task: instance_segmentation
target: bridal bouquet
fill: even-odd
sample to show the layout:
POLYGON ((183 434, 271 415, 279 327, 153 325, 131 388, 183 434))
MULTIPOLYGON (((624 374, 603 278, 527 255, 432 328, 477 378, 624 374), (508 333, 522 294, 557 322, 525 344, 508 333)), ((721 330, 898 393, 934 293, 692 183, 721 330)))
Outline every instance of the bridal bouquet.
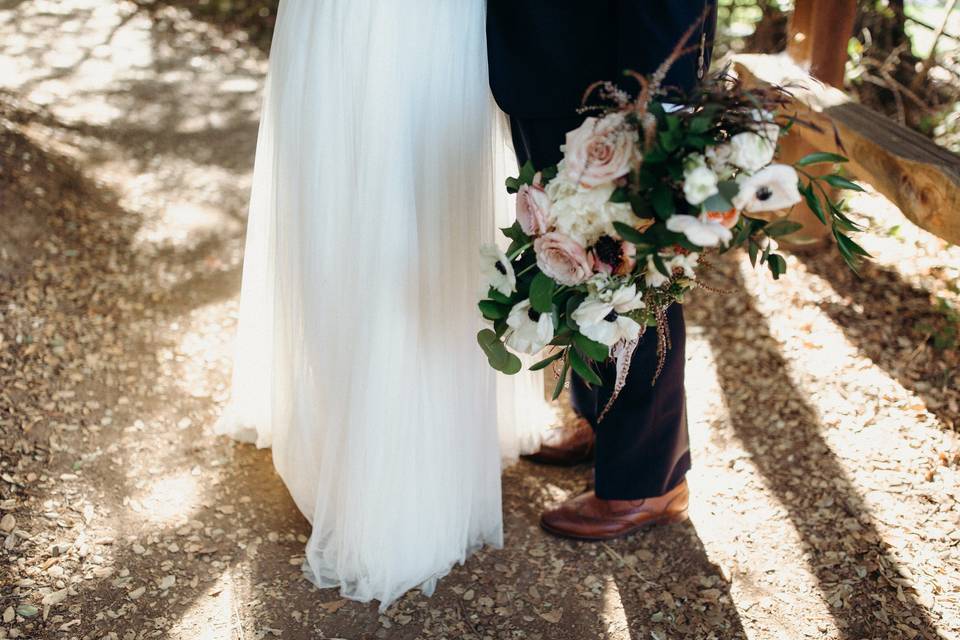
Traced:
POLYGON ((596 95, 605 103, 577 129, 567 134, 561 163, 553 167, 524 166, 518 177, 507 179, 507 189, 516 195, 517 222, 502 232, 512 241, 505 252, 492 245, 481 249, 489 291, 478 307, 493 327, 480 332, 477 339, 493 368, 512 375, 523 367, 516 353, 535 354, 550 346, 554 351, 530 369, 537 370, 553 364, 560 370, 558 396, 570 368, 592 385, 601 383, 594 364, 615 357, 619 373, 614 398, 622 386, 635 346, 646 328, 656 328, 661 364, 670 340, 665 328, 665 310, 697 285, 710 255, 745 246, 753 263, 765 264, 775 279, 786 271, 785 259, 777 252, 777 239, 798 231, 802 225, 769 212, 784 212, 804 200, 824 224, 830 224, 839 250, 851 267, 868 254, 847 234, 858 229, 831 197, 827 186, 862 190, 836 172, 818 176, 804 169, 811 164, 847 162, 842 156, 816 152, 791 165, 776 163, 778 137, 795 123, 781 113, 788 94, 782 89, 748 89, 725 73, 706 80, 694 96, 673 97, 659 87, 670 61, 649 79, 632 74, 641 85, 639 98, 634 99, 609 82, 589 88, 583 102, 596 95))

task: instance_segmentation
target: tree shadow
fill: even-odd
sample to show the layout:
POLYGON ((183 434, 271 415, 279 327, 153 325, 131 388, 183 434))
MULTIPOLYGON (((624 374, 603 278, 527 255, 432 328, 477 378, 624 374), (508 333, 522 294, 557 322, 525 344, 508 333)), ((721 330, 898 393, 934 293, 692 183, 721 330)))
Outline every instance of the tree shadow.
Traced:
POLYGON ((926 406, 941 422, 949 427, 960 424, 960 412, 943 402, 943 394, 931 393, 931 387, 955 388, 960 375, 960 361, 956 348, 940 351, 925 343, 930 336, 924 336, 920 327, 944 325, 945 321, 930 293, 905 281, 897 271, 873 262, 866 262, 861 266, 859 277, 846 267, 836 252, 818 252, 814 254, 796 254, 807 270, 829 282, 839 295, 847 299, 842 303, 822 301, 819 306, 842 330, 849 341, 905 388, 922 398, 926 406), (905 318, 912 319, 916 326, 902 324, 905 318))
POLYGON ((878 531, 874 519, 836 455, 824 439, 815 409, 803 399, 803 393, 791 380, 787 364, 769 330, 767 318, 758 311, 750 294, 744 291, 742 278, 736 270, 734 293, 712 299, 709 308, 692 307, 691 320, 702 327, 711 347, 730 416, 731 426, 777 500, 784 506, 808 557, 808 564, 843 638, 885 637, 898 623, 914 629, 926 639, 941 638, 928 612, 920 605, 915 591, 894 581, 898 576, 898 560, 878 531), (750 349, 738 349, 744 325, 751 327, 750 349), (744 402, 743 397, 768 397, 771 405, 760 406, 744 402), (774 430, 771 425, 773 415, 782 419, 788 427, 774 430), (823 536, 824 531, 837 530, 837 535, 823 536), (865 576, 857 575, 856 566, 865 569, 865 576), (742 394, 743 386, 752 387, 754 391, 742 394))
POLYGON ((228 32, 233 31, 243 32, 248 42, 256 46, 265 52, 269 51, 272 35, 276 20, 279 0, 217 0, 210 2, 197 2, 193 0, 133 0, 141 9, 150 13, 153 18, 159 22, 163 22, 166 28, 176 29, 175 16, 166 10, 172 8, 189 11, 193 19, 211 23, 228 32))

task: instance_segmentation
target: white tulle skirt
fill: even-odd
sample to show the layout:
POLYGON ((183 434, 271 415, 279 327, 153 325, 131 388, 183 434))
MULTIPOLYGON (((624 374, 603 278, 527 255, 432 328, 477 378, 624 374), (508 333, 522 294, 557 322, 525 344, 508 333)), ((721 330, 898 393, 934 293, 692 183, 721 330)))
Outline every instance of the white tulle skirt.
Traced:
POLYGON ((483 0, 282 0, 270 63, 249 218, 232 398, 216 430, 238 439, 272 447, 275 466, 313 529, 306 551, 306 573, 321 587, 339 587, 345 597, 387 605, 413 586, 430 592, 436 580, 481 544, 501 545, 500 460, 538 447, 540 430, 554 418, 543 398, 541 381, 531 374, 496 381, 476 344, 480 243, 493 240, 504 157, 487 82, 483 0))

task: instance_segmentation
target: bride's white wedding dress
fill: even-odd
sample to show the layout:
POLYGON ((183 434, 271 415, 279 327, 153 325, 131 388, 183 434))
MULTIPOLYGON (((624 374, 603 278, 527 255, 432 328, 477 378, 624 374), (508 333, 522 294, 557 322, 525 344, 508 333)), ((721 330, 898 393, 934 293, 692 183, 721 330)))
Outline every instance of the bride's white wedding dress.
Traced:
POLYGON ((502 543, 500 487, 501 453, 508 459, 539 446, 539 432, 553 417, 533 374, 497 381, 476 344, 480 243, 493 240, 501 151, 487 79, 484 0, 281 0, 258 145, 246 248, 232 397, 217 431, 272 449, 275 466, 313 528, 306 552, 308 575, 321 587, 339 587, 345 597, 387 605, 413 586, 430 591, 438 578, 480 545, 502 543))

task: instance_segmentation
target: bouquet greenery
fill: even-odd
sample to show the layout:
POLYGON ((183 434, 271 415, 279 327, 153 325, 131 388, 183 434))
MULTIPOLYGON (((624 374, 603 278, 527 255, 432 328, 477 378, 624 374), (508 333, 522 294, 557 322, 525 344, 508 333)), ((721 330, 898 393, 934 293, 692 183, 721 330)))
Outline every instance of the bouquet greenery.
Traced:
POLYGON ((622 386, 635 346, 647 327, 657 328, 661 364, 669 344, 664 311, 698 285, 709 254, 745 247, 753 264, 766 265, 775 279, 787 270, 776 240, 800 230, 801 224, 772 212, 785 212, 804 200, 824 224, 830 225, 839 250, 851 268, 868 255, 848 234, 859 229, 832 197, 829 187, 862 190, 834 170, 847 159, 831 153, 812 153, 792 165, 776 163, 778 138, 798 122, 783 113, 789 95, 783 88, 748 88, 724 72, 706 79, 694 94, 682 96, 660 87, 673 58, 649 78, 629 73, 640 85, 639 97, 632 97, 612 83, 597 83, 585 93, 585 104, 596 98, 603 106, 584 108, 593 114, 567 135, 561 163, 552 167, 523 166, 519 176, 507 179, 507 191, 516 194, 517 222, 502 231, 511 242, 505 252, 492 245, 481 249, 489 291, 478 307, 493 327, 480 331, 478 341, 493 368, 511 375, 523 368, 516 353, 535 354, 553 346, 552 352, 530 368, 536 370, 555 364, 560 371, 557 396, 570 369, 589 384, 601 384, 594 364, 616 357, 620 374, 613 398, 622 386), (822 162, 835 165, 832 174, 812 174, 805 168, 822 162))

